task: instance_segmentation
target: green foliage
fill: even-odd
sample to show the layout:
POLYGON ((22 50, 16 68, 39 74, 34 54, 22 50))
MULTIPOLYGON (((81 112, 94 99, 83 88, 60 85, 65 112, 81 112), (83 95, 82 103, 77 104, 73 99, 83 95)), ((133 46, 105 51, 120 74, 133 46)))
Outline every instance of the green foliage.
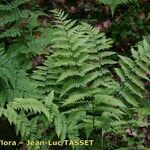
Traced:
POLYGON ((45 95, 52 90, 54 90, 56 94, 55 98, 61 109, 67 111, 61 113, 65 113, 68 117, 65 119, 63 115, 56 116, 55 124, 56 128, 57 135, 60 136, 61 134, 61 140, 65 139, 67 133, 69 139, 77 139, 79 135, 79 129, 84 129, 88 138, 93 129, 100 129, 108 119, 110 116, 110 121, 117 120, 125 113, 118 108, 123 108, 126 106, 118 99, 115 99, 112 94, 113 94, 116 88, 115 86, 116 82, 112 80, 109 70, 106 67, 106 65, 117 63, 111 59, 111 56, 115 54, 114 52, 104 51, 104 49, 110 48, 112 42, 110 39, 106 39, 105 35, 101 33, 96 29, 89 25, 84 23, 76 26, 74 22, 65 18, 68 16, 63 14, 64 12, 58 10, 54 10, 54 14, 56 18, 57 25, 53 26, 57 29, 53 34, 53 38, 51 42, 53 50, 53 54, 47 57, 47 59, 44 63, 44 66, 40 66, 34 73, 33 78, 37 83, 40 93, 45 95), (100 116, 96 116, 99 112, 100 116), (88 131, 89 127, 92 129, 88 131), (117 106, 117 108, 113 108, 117 106), (112 116, 112 112, 114 113, 112 116))
POLYGON ((0 104, 1 106, 5 105, 5 102, 10 100, 14 98, 15 97, 37 97, 37 95, 36 86, 34 82, 30 82, 32 81, 27 77, 27 73, 22 68, 18 67, 19 65, 17 61, 14 57, 8 57, 5 53, 3 48, 1 48, 0 51, 0 88, 0 104))
MULTIPOLYGON (((61 127, 61 120, 63 119, 63 115, 59 112, 57 105, 53 103, 54 94, 53 90, 51 93, 40 101, 36 99, 32 98, 14 98, 11 102, 7 103, 7 104, 6 108, 2 107, 0 107, 0 117, 4 117, 8 120, 10 124, 14 124, 15 126, 16 132, 17 134, 21 134, 21 140, 40 140, 45 136, 44 133, 45 130, 48 129, 51 123, 54 122, 57 133, 60 131, 62 133, 64 127, 63 123, 61 127)), ((40 147, 38 146, 33 146, 29 145, 28 149, 40 149, 40 147)))
MULTIPOLYGON (((25 28, 20 30, 18 25, 20 18, 25 17, 18 11, 24 11, 23 7, 18 7, 28 1, 14 1, 9 4, 4 4, 0 5, 0 9, 5 17, 2 17, 3 21, 2 27, 4 31, 0 36, 1 43, 0 56, 0 117, 7 119, 10 123, 15 125, 16 133, 21 135, 21 140, 42 140, 59 139, 63 141, 66 139, 72 140, 83 139, 88 139, 97 132, 101 134, 101 149, 104 149, 103 142, 105 134, 110 133, 119 135, 126 139, 125 131, 131 126, 134 129, 145 123, 145 119, 149 116, 149 106, 144 106, 142 102, 147 98, 145 92, 145 87, 144 82, 149 81, 150 71, 150 47, 149 42, 145 39, 141 42, 135 48, 131 48, 132 57, 123 56, 119 55, 119 63, 113 60, 114 56, 117 56, 115 52, 109 50, 113 42, 97 29, 86 23, 80 23, 73 21, 62 11, 56 9, 52 11, 55 19, 54 24, 51 28, 40 28, 36 19, 41 13, 28 10, 29 15, 24 14, 26 19, 33 20, 25 28), (24 66, 22 68, 19 56, 33 56, 42 52, 43 48, 47 48, 46 57, 44 63, 36 68, 32 75, 28 75, 24 66), (3 41, 9 37, 13 37, 12 43, 7 48, 3 41), (36 27, 42 35, 38 38, 34 38, 33 32, 36 27), (117 67, 115 70, 118 77, 110 71, 117 63, 117 67), (26 30, 30 31, 30 35, 31 41, 27 40, 26 30), (21 37, 25 38, 27 42, 18 41, 21 37), (134 117, 135 112, 140 116, 134 117), (6 11, 13 12, 12 15, 6 11), (13 28, 9 27, 13 24, 13 28)), ((28 149, 41 149, 41 146, 29 146, 28 149)), ((83 149, 83 148, 72 146, 73 149, 83 149)))
POLYGON ((137 52, 133 47, 131 50, 133 59, 123 56, 119 56, 120 58, 120 63, 119 63, 121 67, 118 69, 116 69, 117 74, 120 78, 121 80, 121 84, 119 92, 120 95, 126 99, 126 101, 135 106, 137 106, 137 101, 140 102, 143 97, 142 91, 143 93, 145 89, 143 81, 144 80, 150 81, 149 74, 150 76, 150 69, 149 71, 150 61, 150 51, 149 53, 150 46, 145 39, 143 42, 137 46, 137 52))
POLYGON ((2 45, 6 48, 5 51, 7 51, 7 54, 12 55, 16 58, 20 65, 27 68, 30 68, 32 59, 37 55, 41 54, 41 52, 45 53, 44 48, 49 45, 48 39, 44 36, 42 35, 38 37, 37 38, 36 33, 38 33, 42 34, 43 33, 39 31, 40 23, 38 19, 39 16, 43 16, 46 15, 42 12, 38 11, 32 7, 32 9, 27 9, 25 5, 26 5, 31 1, 27 0, 14 0, 5 4, 4 2, 0 2, 0 11, 1 15, 0 20, 0 30, 1 34, 0 35, 0 39, 1 45, 2 45))
POLYGON ((0 5, 0 10, 6 10, 4 11, 9 10, 11 10, 17 8, 18 6, 27 2, 29 2, 29 0, 21 0, 23 1, 19 0, 14 0, 10 3, 5 5, 3 4, 0 5))
MULTIPOLYGON (((15 125, 17 134, 18 133, 21 132, 21 134, 22 138, 29 137, 35 129, 34 130, 34 126, 32 120, 30 122, 27 116, 27 114, 26 116, 25 111, 31 110, 29 111, 36 114, 37 112, 39 113, 43 112, 44 114, 48 114, 49 116, 49 113, 45 106, 38 101, 33 99, 33 101, 29 101, 28 99, 14 99, 12 102, 8 103, 6 108, 5 109, 1 107, 0 110, 0 115, 6 117, 10 123, 11 124, 13 123, 15 125), (19 110, 20 110, 20 112, 16 111, 19 110), (22 107, 23 106, 25 107, 22 107)), ((35 118, 34 119, 35 121, 35 118)), ((37 122, 36 123, 37 125, 37 122)))
POLYGON ((148 9, 150 6, 150 5, 148 2, 144 3, 140 2, 142 3, 139 3, 139 6, 135 4, 136 5, 131 4, 129 7, 125 8, 124 8, 125 6, 124 5, 116 10, 116 12, 113 17, 115 19, 111 20, 111 24, 112 23, 110 28, 107 30, 106 31, 106 35, 110 36, 110 34, 112 39, 113 39, 116 50, 119 53, 128 56, 130 56, 130 47, 138 42, 142 40, 143 36, 147 37, 148 36, 150 32, 149 25, 149 14, 148 9), (124 10, 125 9, 127 10, 124 10), (120 14, 122 15, 119 15, 120 14))
POLYGON ((105 5, 109 5, 111 9, 112 13, 113 15, 115 10, 115 9, 118 5, 123 4, 125 4, 137 1, 138 0, 98 0, 99 2, 105 4, 105 5))
POLYGON ((85 23, 78 24, 77 26, 75 21, 67 20, 67 15, 64 15, 64 12, 57 10, 53 10, 56 19, 55 30, 52 34, 54 38, 51 40, 53 52, 52 55, 48 56, 43 66, 38 67, 33 76, 33 78, 37 83, 39 89, 44 96, 52 90, 56 92, 55 101, 58 103, 63 114, 67 116, 65 125, 68 128, 63 129, 62 120, 63 116, 61 115, 57 116, 55 121, 56 130, 58 136, 67 133, 69 139, 75 139, 80 138, 79 133, 79 129, 86 133, 87 139, 92 133, 92 131, 103 129, 107 132, 115 132, 119 133, 118 129, 122 126, 126 127, 130 123, 125 118, 130 116, 126 115, 135 111, 129 113, 128 109, 132 107, 138 108, 142 108, 141 103, 144 93, 145 88, 142 80, 149 80, 149 45, 145 40, 136 48, 139 50, 131 49, 133 58, 131 58, 120 56, 120 68, 115 69, 120 79, 118 82, 114 81, 110 72, 107 67, 108 66, 116 63, 111 57, 116 53, 104 50, 110 48, 112 42, 110 39, 106 39, 104 34, 99 32, 98 30, 85 23), (59 127, 56 126, 59 123, 59 127))

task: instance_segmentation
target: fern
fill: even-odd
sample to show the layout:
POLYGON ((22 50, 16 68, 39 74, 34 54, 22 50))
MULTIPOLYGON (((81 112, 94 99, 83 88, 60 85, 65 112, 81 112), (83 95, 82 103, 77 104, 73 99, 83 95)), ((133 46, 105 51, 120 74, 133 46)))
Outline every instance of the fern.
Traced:
POLYGON ((120 82, 114 81, 110 72, 107 68, 107 66, 117 63, 111 59, 114 54, 116 53, 105 50, 111 47, 112 42, 110 39, 106 39, 105 35, 86 23, 82 23, 77 26, 75 21, 67 20, 67 16, 61 10, 53 10, 56 20, 56 25, 54 25, 55 31, 53 34, 51 42, 52 54, 48 56, 43 66, 39 67, 35 72, 32 78, 37 82, 38 88, 42 95, 46 95, 49 91, 54 90, 55 92, 55 100, 59 105, 61 111, 65 116, 56 113, 55 125, 58 137, 64 140, 68 135, 68 138, 73 139, 80 138, 78 132, 82 128, 88 138, 93 130, 105 129, 108 132, 113 132, 117 133, 120 126, 127 126, 128 122, 125 121, 128 114, 133 113, 128 111, 128 108, 133 107, 137 108, 142 107, 140 102, 143 98, 145 88, 143 84, 143 80, 149 80, 149 45, 144 39, 143 43, 138 46, 137 50, 131 49, 134 58, 123 57, 125 56, 119 56, 120 60, 120 67, 115 70, 120 79, 120 82), (62 138, 62 133, 64 138, 62 138))
POLYGON ((14 0, 10 3, 5 5, 3 4, 0 5, 0 10, 4 11, 5 9, 6 11, 11 10, 16 8, 20 5, 28 2, 31 0, 14 0))
POLYGON ((17 134, 21 133, 21 140, 31 139, 34 140, 40 139, 45 129, 49 127, 49 121, 53 122, 54 120, 56 128, 56 129, 61 132, 62 139, 64 140, 65 138, 66 133, 64 134, 63 132, 67 129, 62 130, 64 127, 64 125, 59 124, 59 119, 62 120, 62 123, 65 122, 61 119, 64 119, 63 118, 59 111, 57 106, 53 102, 53 92, 52 92, 41 101, 43 102, 36 100, 38 99, 30 99, 16 98, 10 102, 8 103, 6 108, 0 108, 0 117, 5 117, 10 123, 15 125, 16 131, 17 134), (42 124, 42 127, 40 130, 38 129, 42 124), (30 116, 34 116, 33 115, 35 116, 31 118, 30 116), (56 116, 56 118, 53 117, 56 116), (45 125, 43 125, 44 122, 45 125), (52 114, 53 112, 53 116, 52 114))
POLYGON ((5 118, 7 118, 11 125, 13 123, 15 125, 16 129, 16 133, 19 133, 20 132, 22 137, 27 136, 29 136, 30 132, 29 124, 29 120, 27 119, 26 115, 21 114, 21 115, 16 112, 12 107, 8 106, 7 105, 7 109, 2 109, 1 107, 1 117, 3 114, 5 118))
POLYGON ((105 4, 105 5, 109 5, 111 9, 113 15, 115 10, 115 9, 118 5, 123 4, 127 4, 132 2, 132 3, 138 0, 98 0, 99 2, 105 4))
POLYGON ((10 13, 12 14, 9 14, 10 12, 7 13, 6 11, 6 13, 3 17, 3 18, 0 19, 1 22, 0 25, 1 26, 7 25, 8 23, 12 23, 20 19, 24 19, 28 17, 30 12, 26 10, 22 11, 21 11, 17 9, 18 10, 16 10, 12 12, 10 13))
POLYGON ((30 99, 16 98, 15 100, 11 105, 14 109, 18 110, 22 110, 22 109, 28 112, 29 111, 36 113, 41 113, 41 112, 46 115, 48 119, 49 118, 49 114, 47 109, 45 109, 44 105, 36 100, 34 99, 30 99))
POLYGON ((35 98, 39 97, 37 93, 36 87, 35 83, 31 82, 31 80, 27 77, 27 73, 22 68, 18 67, 18 62, 12 57, 8 57, 6 56, 8 55, 4 54, 4 50, 5 49, 1 48, 0 53, 0 71, 1 69, 0 76, 0 84, 1 82, 0 91, 0 104, 1 106, 5 105, 5 102, 8 101, 9 101, 15 97, 26 97, 24 98, 31 97, 35 97, 35 98))
POLYGON ((56 94, 55 98, 60 107, 62 106, 62 110, 67 110, 62 112, 63 114, 67 114, 68 117, 66 119, 60 114, 56 115, 55 123, 57 135, 63 139, 63 141, 66 136, 67 131, 68 133, 68 137, 74 139, 78 137, 78 130, 82 128, 86 131, 92 127, 91 132, 94 128, 99 129, 101 126, 100 120, 102 121, 101 117, 106 116, 106 111, 111 119, 108 121, 119 120, 125 113, 121 109, 125 109, 125 105, 121 101, 113 96, 114 91, 117 89, 109 71, 106 66, 116 62, 111 59, 111 56, 115 54, 114 52, 108 52, 103 49, 107 49, 111 47, 112 42, 110 39, 106 39, 105 35, 103 33, 99 33, 99 31, 88 24, 82 23, 78 25, 73 21, 67 19, 63 12, 58 10, 53 10, 56 20, 57 24, 53 27, 57 29, 53 34, 53 39, 51 40, 53 52, 52 55, 48 56, 46 61, 44 62, 44 66, 39 67, 34 73, 33 78, 37 83, 39 90, 42 95, 46 95, 48 91, 54 90, 56 94), (86 113, 89 117, 90 123, 87 124, 85 120, 87 119, 86 113), (85 125, 81 127, 77 125, 80 123, 85 125), (67 119, 67 124, 61 121, 67 119), (105 99, 101 98, 102 94, 105 99), (64 132, 63 129, 61 134, 61 128, 62 130, 64 126, 64 132), (99 106, 101 105, 106 106, 106 107, 99 106), (98 112, 100 116, 97 116, 98 112), (116 113, 113 115, 114 111, 116 113), (63 138, 61 137, 63 133, 63 138))
MULTIPOLYGON (((52 10, 55 18, 54 24, 50 29, 38 28, 42 34, 39 38, 35 38, 31 35, 31 41, 26 40, 22 42, 13 43, 7 48, 0 48, 0 100, 1 104, 0 111, 0 116, 6 118, 10 123, 15 125, 17 134, 21 133, 21 140, 31 139, 33 140, 50 139, 54 140, 59 138, 63 142, 65 139, 76 140, 81 138, 80 132, 86 135, 87 139, 96 131, 119 133, 123 133, 127 125, 141 125, 148 114, 149 107, 143 106, 142 101, 144 101, 145 91, 144 81, 149 81, 150 71, 150 45, 145 39, 136 47, 131 49, 132 54, 131 58, 119 55, 119 67, 115 69, 116 73, 120 80, 115 81, 114 77, 108 68, 117 62, 112 59, 116 52, 107 51, 113 43, 111 39, 105 37, 105 34, 100 32, 95 28, 88 24, 83 22, 79 24, 75 21, 70 20, 66 14, 60 10, 52 10), (25 68, 21 66, 21 61, 17 59, 20 56, 32 57, 41 53, 45 47, 48 49, 45 62, 34 71, 33 75, 29 76, 26 72, 25 68), (141 117, 137 120, 131 117, 136 111, 141 117)), ((17 36, 23 36, 18 28, 10 28, 1 33, 2 42, 4 38, 13 37, 17 40, 17 36), (13 29, 18 29, 18 32, 9 32, 13 29)), ((0 4, 0 10, 11 11, 15 8, 24 3, 20 1, 15 1, 2 7, 0 4)), ((40 12, 33 13, 29 12, 28 17, 33 20, 32 26, 28 24, 28 29, 31 30, 38 26, 37 18, 40 12)), ((19 13, 17 20, 11 19, 3 24, 4 26, 15 22, 15 26, 18 26, 19 13)), ((33 147, 29 146, 28 149, 41 149, 41 147, 33 147)))
POLYGON ((150 61, 149 54, 150 56, 149 49, 150 47, 146 40, 143 40, 143 42, 137 46, 137 52, 136 50, 132 48, 131 50, 133 59, 128 58, 123 56, 119 56, 120 58, 120 66, 122 67, 116 69, 116 72, 120 78, 122 83, 121 84, 119 88, 119 94, 129 103, 134 106, 138 106, 138 104, 141 100, 143 97, 143 93, 145 89, 143 81, 144 80, 150 81, 149 74, 150 76, 150 72, 149 67, 150 66, 149 61, 150 61))
POLYGON ((37 55, 41 54, 41 53, 45 47, 49 45, 49 42, 47 38, 46 38, 42 35, 38 38, 35 36, 33 30, 36 29, 36 32, 43 33, 38 30, 38 27, 40 27, 40 24, 37 17, 45 15, 43 12, 38 11, 35 9, 26 9, 22 6, 25 5, 30 1, 28 0, 22 0, 24 1, 18 0, 14 0, 12 1, 7 3, 7 4, 0 2, 0 14, 1 12, 0 24, 1 30, 0 28, 1 33, 0 36, 1 42, 5 47, 9 55, 13 55, 18 60, 19 64, 19 65, 23 66, 28 69, 29 69, 29 64, 31 67, 31 62, 33 58, 37 55))

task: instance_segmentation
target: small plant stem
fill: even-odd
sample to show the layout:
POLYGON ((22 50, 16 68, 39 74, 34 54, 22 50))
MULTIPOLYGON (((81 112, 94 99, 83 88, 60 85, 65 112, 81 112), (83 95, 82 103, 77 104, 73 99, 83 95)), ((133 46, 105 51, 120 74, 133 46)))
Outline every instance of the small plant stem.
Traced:
POLYGON ((101 150, 104 150, 104 134, 105 132, 103 128, 102 128, 101 141, 101 150))

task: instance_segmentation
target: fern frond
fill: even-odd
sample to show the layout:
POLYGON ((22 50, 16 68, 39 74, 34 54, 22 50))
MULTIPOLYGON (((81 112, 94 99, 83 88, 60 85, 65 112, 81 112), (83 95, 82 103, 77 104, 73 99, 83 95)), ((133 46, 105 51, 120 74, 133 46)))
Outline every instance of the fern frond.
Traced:
POLYGON ((17 9, 15 11, 9 12, 9 14, 6 13, 5 16, 4 14, 2 18, 0 18, 0 26, 3 26, 9 23, 14 23, 12 22, 16 21, 20 19, 24 19, 28 17, 30 13, 31 12, 27 10, 23 10, 21 11, 17 9))
POLYGON ((63 106, 70 104, 74 104, 79 100, 84 100, 84 98, 92 96, 92 94, 87 92, 83 93, 85 92, 82 93, 78 92, 79 93, 75 92, 69 96, 69 98, 64 101, 63 106))
POLYGON ((97 103, 99 103, 97 104, 103 103, 107 105, 111 105, 115 107, 117 107, 117 106, 121 108, 125 107, 125 106, 122 102, 122 101, 117 99, 113 97, 108 95, 104 95, 100 94, 101 95, 97 95, 95 96, 96 102, 97 103))
POLYGON ((5 31, 0 34, 0 38, 11 37, 16 37, 21 35, 20 30, 21 29, 16 28, 12 28, 10 29, 5 31))
POLYGON ((143 80, 145 80, 149 81, 150 79, 149 77, 150 73, 150 63, 149 65, 150 58, 150 54, 149 52, 150 46, 147 41, 143 40, 137 47, 137 52, 136 50, 132 48, 131 50, 133 58, 132 59, 127 57, 122 56, 118 56, 120 57, 120 68, 115 70, 117 74, 120 78, 122 83, 119 92, 122 97, 125 98, 126 101, 132 105, 137 106, 139 105, 136 103, 141 101, 139 100, 143 97, 143 93, 145 89, 144 85, 143 80))
POLYGON ((11 3, 5 4, 7 5, 1 4, 0 5, 0 11, 8 11, 16 8, 20 5, 28 2, 31 0, 12 0, 11 3))
POLYGON ((17 110, 24 110, 28 112, 29 111, 35 113, 41 113, 45 114, 45 117, 46 115, 48 119, 50 118, 49 113, 49 112, 40 101, 38 101, 35 99, 30 99, 32 98, 26 99, 21 98, 17 98, 12 102, 11 107, 12 107, 17 110))
POLYGON ((67 126, 65 116, 63 114, 57 113, 59 114, 56 114, 54 122, 55 127, 56 131, 58 137, 60 137, 61 141, 64 141, 66 137, 67 131, 67 126))
POLYGON ((105 4, 105 5, 109 5, 111 9, 112 13, 113 15, 115 10, 115 9, 118 5, 123 4, 127 4, 132 2, 132 3, 136 1, 137 0, 98 0, 99 2, 105 4))
MULTIPOLYGON (((120 89, 121 85, 112 79, 111 74, 107 66, 117 63, 111 58, 116 53, 107 51, 107 49, 111 47, 112 40, 106 38, 104 33, 100 33, 97 29, 85 23, 76 26, 76 22, 67 18, 63 11, 53 10, 56 24, 52 27, 56 29, 52 34, 52 36, 50 48, 52 49, 51 53, 47 58, 43 65, 37 68, 32 77, 32 78, 37 84, 39 91, 42 95, 47 95, 50 91, 54 91, 55 95, 52 93, 46 97, 45 103, 51 110, 51 123, 54 117, 54 126, 58 137, 64 140, 66 137, 71 138, 78 137, 78 129, 83 129, 87 133, 87 137, 95 128, 98 129, 104 127, 105 122, 110 127, 112 122, 121 121, 127 110, 125 105, 122 99, 131 97, 130 93, 132 93, 139 97, 139 89, 143 90, 144 88, 138 77, 134 74, 130 76, 130 72, 133 72, 134 68, 134 62, 130 59, 122 58, 120 65, 121 65, 121 69, 116 69, 123 82, 129 79, 124 86, 131 90, 128 95, 123 93, 121 97, 116 94, 120 89), (52 97, 54 97, 59 106, 55 105, 52 101, 52 97), (135 90, 135 86, 139 88, 135 90), (87 130, 91 128, 89 132, 87 130)), ((136 102, 128 100, 128 102, 137 106, 136 102)), ((139 76, 143 76, 142 71, 139 76)), ((136 71, 138 74, 139 70, 136 71)))

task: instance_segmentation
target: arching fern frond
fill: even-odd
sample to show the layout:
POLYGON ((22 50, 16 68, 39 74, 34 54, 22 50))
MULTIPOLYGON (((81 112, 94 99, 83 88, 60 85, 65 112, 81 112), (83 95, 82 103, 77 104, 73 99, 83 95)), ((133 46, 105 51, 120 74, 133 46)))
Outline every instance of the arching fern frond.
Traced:
POLYGON ((43 66, 38 67, 38 70, 35 71, 32 77, 37 83, 40 93, 46 95, 48 91, 54 90, 56 94, 55 95, 55 100, 64 111, 61 112, 68 115, 66 119, 57 111, 58 108, 56 107, 55 119, 54 123, 56 127, 58 137, 62 139, 66 138, 65 132, 68 132, 68 138, 78 137, 78 130, 82 128, 86 131, 89 127, 92 128, 90 131, 94 130, 94 127, 101 128, 102 124, 99 117, 105 117, 108 113, 107 121, 110 117, 109 123, 116 120, 118 121, 125 114, 123 110, 125 106, 118 97, 118 99, 112 94, 117 90, 116 83, 112 78, 110 72, 106 66, 114 64, 116 62, 112 60, 112 56, 116 53, 107 51, 107 49, 111 47, 112 40, 106 38, 104 33, 100 33, 97 29, 85 23, 80 23, 82 24, 76 26, 74 21, 67 20, 67 15, 64 14, 64 12, 58 10, 54 10, 54 15, 56 19, 54 27, 56 31, 52 33, 53 37, 51 41, 52 54, 48 56, 43 66), (85 121, 87 118, 86 114, 89 118, 89 124, 85 121), (80 128, 78 125, 80 123, 85 125, 80 128), (70 122, 66 121, 70 118, 72 118, 70 122), (63 133, 60 130, 64 127, 63 133), (64 138, 61 138, 64 132, 64 138), (77 120, 77 116, 79 117, 77 120))
MULTIPOLYGON (((42 102, 36 99, 30 98, 31 99, 21 98, 14 98, 10 103, 9 101, 5 108, 0 107, 0 117, 4 117, 8 120, 10 124, 14 124, 16 129, 16 134, 21 133, 21 135, 22 139, 31 138, 31 137, 35 139, 40 137, 41 136, 45 129, 43 128, 41 128, 41 133, 37 132, 38 125, 38 121, 40 126, 40 121, 44 121, 45 123, 45 127, 47 126, 48 129, 47 123, 49 126, 49 121, 53 122, 55 119, 56 125, 55 123, 57 129, 60 127, 60 128, 62 133, 63 132, 65 131, 62 131, 63 126, 60 126, 60 124, 56 124, 59 122, 57 121, 58 116, 60 116, 59 119, 64 119, 62 118, 57 106, 53 102, 53 92, 51 92, 48 96, 43 99, 42 102), (39 136, 37 137, 36 138, 36 133, 39 136), (32 117, 32 118, 30 117, 31 115, 32 117), (50 115, 53 114, 52 116, 50 115), (34 114, 34 118, 33 116, 34 114)), ((65 139, 66 133, 65 134, 65 136, 64 133, 63 134, 64 139, 65 139)))
POLYGON ((21 98, 17 98, 10 104, 11 106, 12 107, 17 110, 24 110, 28 112, 28 111, 32 112, 36 114, 37 113, 41 113, 45 114, 45 117, 46 115, 49 120, 50 116, 49 118, 49 112, 41 102, 36 100, 36 99, 31 98, 25 99, 21 98))
POLYGON ((137 102, 140 102, 140 98, 141 100, 143 97, 143 93, 145 89, 144 85, 144 81, 150 81, 150 47, 149 43, 145 40, 143 40, 143 42, 138 45, 136 49, 132 48, 131 50, 133 59, 123 56, 119 56, 120 58, 120 65, 121 67, 116 69, 116 72, 118 76, 119 76, 121 80, 121 84, 119 88, 119 93, 126 101, 132 105, 137 106, 137 102))

